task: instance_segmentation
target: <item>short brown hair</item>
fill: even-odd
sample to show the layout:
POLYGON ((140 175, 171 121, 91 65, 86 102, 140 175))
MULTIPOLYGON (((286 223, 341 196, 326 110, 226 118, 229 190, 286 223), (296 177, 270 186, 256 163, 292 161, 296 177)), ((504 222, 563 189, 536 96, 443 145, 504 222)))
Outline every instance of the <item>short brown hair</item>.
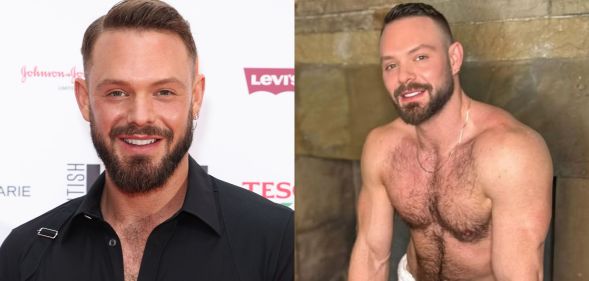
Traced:
POLYGON ((386 25, 398 19, 413 16, 423 16, 427 17, 431 19, 437 24, 441 27, 444 32, 446 37, 449 39, 449 43, 453 43, 454 39, 449 25, 446 19, 443 14, 438 11, 430 5, 422 3, 406 3, 397 5, 390 10, 386 15, 384 19, 384 24, 381 33, 381 35, 386 25))
POLYGON ((179 35, 184 43, 191 58, 196 62, 197 54, 196 46, 190 28, 189 23, 179 14, 177 10, 163 1, 153 0, 125 0, 118 3, 109 10, 107 14, 98 18, 86 29, 83 40, 81 51, 83 58, 84 72, 88 73, 93 48, 99 35, 106 30, 123 29, 129 28, 143 30, 153 30, 168 31, 179 35))

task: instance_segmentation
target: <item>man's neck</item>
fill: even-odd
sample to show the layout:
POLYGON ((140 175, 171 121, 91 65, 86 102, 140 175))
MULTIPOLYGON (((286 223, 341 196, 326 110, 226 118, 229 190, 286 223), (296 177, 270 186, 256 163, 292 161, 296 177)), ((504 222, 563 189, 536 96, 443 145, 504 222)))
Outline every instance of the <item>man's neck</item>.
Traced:
POLYGON ((130 194, 123 192, 115 185, 107 174, 104 188, 101 200, 101 209, 104 219, 112 225, 119 225, 147 219, 157 225, 169 218, 179 210, 182 206, 186 193, 188 178, 188 166, 189 168, 188 154, 185 155, 174 172, 163 186, 149 192, 137 194, 130 194))
POLYGON ((461 89, 459 88, 448 101, 441 111, 423 123, 415 127, 417 139, 420 149, 442 155, 446 154, 453 149, 461 140, 464 141, 465 127, 467 114, 470 108, 471 101, 461 89))

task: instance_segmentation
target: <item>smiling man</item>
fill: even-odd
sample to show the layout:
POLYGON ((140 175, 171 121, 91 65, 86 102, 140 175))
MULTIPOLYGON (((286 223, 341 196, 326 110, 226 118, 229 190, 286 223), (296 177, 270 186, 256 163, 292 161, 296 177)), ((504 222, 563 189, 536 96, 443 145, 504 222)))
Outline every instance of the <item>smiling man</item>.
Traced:
POLYGON ((547 233, 551 211, 552 164, 548 150, 541 136, 501 109, 470 99, 461 87, 459 77, 463 56, 462 44, 454 40, 445 17, 428 4, 408 3, 395 6, 386 16, 380 40, 381 69, 385 85, 391 96, 400 118, 373 130, 366 139, 361 162, 363 183, 358 204, 358 235, 352 253, 349 275, 349 280, 388 280, 393 232, 393 216, 396 212, 410 227, 410 239, 406 255, 402 259, 398 268, 398 280, 542 280, 543 243, 547 233))
POLYGON ((76 80, 75 87, 76 98, 82 115, 90 124, 92 141, 106 168, 86 196, 71 201, 13 230, 0 249, 0 280, 77 280, 293 280, 293 214, 290 209, 271 202, 253 193, 209 176, 187 153, 192 142, 193 122, 198 116, 203 98, 205 77, 199 72, 196 48, 188 23, 170 5, 154 0, 131 0, 121 2, 89 26, 85 33, 82 46, 85 74, 85 79, 76 80))

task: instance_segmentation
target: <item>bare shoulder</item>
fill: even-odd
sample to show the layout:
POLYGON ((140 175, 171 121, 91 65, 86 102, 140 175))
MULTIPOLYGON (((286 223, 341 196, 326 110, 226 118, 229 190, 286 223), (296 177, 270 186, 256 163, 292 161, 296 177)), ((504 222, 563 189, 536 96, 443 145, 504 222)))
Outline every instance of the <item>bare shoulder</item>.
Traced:
MULTIPOLYGON (((484 109, 480 122, 485 124, 480 127, 479 134, 475 137, 474 148, 480 160, 486 160, 483 162, 491 162, 491 160, 496 160, 500 161, 507 156, 516 157, 541 157, 548 153, 548 149, 541 135, 529 127, 517 120, 507 112, 499 108, 488 105, 483 105, 484 109)), ((493 163, 488 164, 493 166, 493 163)))
POLYGON ((405 124, 402 120, 397 119, 389 123, 371 130, 366 139, 364 144, 361 161, 363 175, 367 176, 371 175, 377 177, 383 167, 394 149, 398 146, 401 141, 414 134, 410 126, 405 124))
POLYGON ((372 129, 365 140, 363 152, 363 159, 366 155, 371 158, 379 158, 378 156, 390 151, 394 148, 404 139, 405 139, 415 133, 411 128, 411 127, 399 119, 395 119, 395 120, 382 126, 372 129))
POLYGON ((531 128, 520 122, 504 110, 488 105, 481 105, 482 115, 478 121, 483 124, 473 142, 473 154, 482 180, 497 187, 497 181, 512 180, 516 177, 538 177, 545 178, 552 177, 552 163, 548 148, 542 136, 531 128))

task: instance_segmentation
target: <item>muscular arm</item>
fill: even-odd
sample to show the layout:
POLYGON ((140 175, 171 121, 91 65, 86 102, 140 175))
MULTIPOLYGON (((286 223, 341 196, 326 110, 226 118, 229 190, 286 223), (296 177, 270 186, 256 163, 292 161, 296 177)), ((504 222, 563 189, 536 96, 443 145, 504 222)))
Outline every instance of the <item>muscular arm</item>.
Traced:
POLYGON ((361 169, 363 182, 359 197, 357 208, 357 216, 358 224, 357 237, 353 249, 350 263, 349 276, 349 281, 372 280, 388 280, 390 253, 393 229, 393 209, 380 175, 384 159, 382 155, 386 155, 382 140, 377 131, 373 131, 366 140, 361 161, 361 169))
POLYGON ((492 267, 496 280, 542 280, 544 242, 550 222, 551 208, 552 164, 548 150, 542 138, 533 131, 527 129, 522 131, 512 132, 496 139, 487 146, 481 173, 488 194, 492 201, 492 267))

